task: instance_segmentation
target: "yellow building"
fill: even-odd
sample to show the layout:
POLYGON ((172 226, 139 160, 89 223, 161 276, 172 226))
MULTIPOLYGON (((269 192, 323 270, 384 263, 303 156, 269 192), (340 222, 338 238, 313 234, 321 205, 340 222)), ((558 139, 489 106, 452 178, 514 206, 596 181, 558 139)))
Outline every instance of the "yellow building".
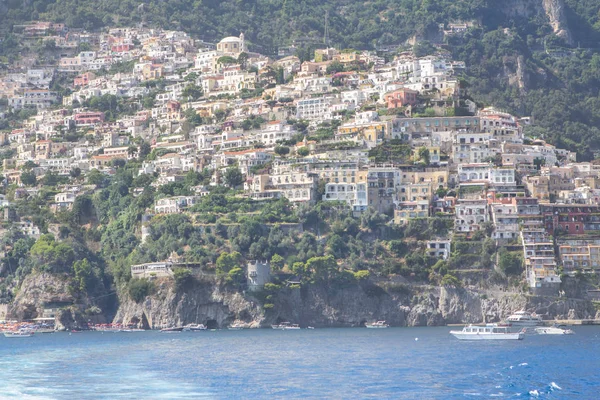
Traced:
POLYGON ((337 133, 339 135, 344 135, 357 137, 364 140, 374 142, 378 140, 383 140, 390 132, 392 125, 390 121, 373 121, 373 122, 362 124, 353 123, 340 126, 337 133))
POLYGON ((560 245, 559 250, 560 258, 565 271, 588 270, 595 270, 600 268, 600 241, 587 242, 585 241, 573 240, 560 245))

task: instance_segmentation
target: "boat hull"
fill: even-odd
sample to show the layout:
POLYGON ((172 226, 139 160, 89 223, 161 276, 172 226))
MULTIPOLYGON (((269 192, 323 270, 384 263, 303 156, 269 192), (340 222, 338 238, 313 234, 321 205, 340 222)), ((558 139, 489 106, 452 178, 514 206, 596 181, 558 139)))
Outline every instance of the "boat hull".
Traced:
POLYGON ((571 330, 567 329, 547 328, 537 328, 535 329, 536 333, 544 335, 571 335, 575 333, 571 330))
POLYGON ((506 324, 507 323, 514 327, 535 327, 540 325, 544 322, 540 320, 515 321, 506 320, 506 324))
POLYGON ((34 334, 28 333, 18 333, 4 332, 4 336, 8 338, 25 338, 30 337, 34 334))
POLYGON ((183 331, 183 327, 178 327, 176 328, 165 328, 160 330, 161 333, 179 333, 183 331))
POLYGON ((460 340, 521 340, 525 337, 523 332, 511 333, 465 333, 461 331, 451 331, 450 334, 460 340))

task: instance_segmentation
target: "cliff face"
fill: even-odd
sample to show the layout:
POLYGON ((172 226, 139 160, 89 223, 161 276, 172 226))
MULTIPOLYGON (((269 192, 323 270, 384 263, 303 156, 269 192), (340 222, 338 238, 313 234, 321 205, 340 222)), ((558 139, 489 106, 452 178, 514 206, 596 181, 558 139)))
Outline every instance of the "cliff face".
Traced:
POLYGON ((555 34, 565 40, 569 45, 573 45, 573 39, 567 23, 565 12, 564 0, 543 0, 543 7, 555 34))
POLYGON ((9 313, 14 317, 20 320, 26 319, 30 319, 42 316, 45 305, 52 303, 61 304, 72 304, 75 300, 73 296, 69 294, 68 286, 69 280, 63 277, 46 273, 33 273, 25 277, 21 285, 20 289, 15 298, 9 313))
POLYGON ((384 285, 380 286, 368 282, 337 288, 316 285, 306 286, 301 289, 283 288, 273 299, 273 308, 264 310, 257 299, 250 295, 232 291, 214 282, 198 282, 184 291, 176 291, 171 283, 161 282, 158 292, 138 305, 124 294, 115 322, 132 323, 148 328, 182 325, 189 323, 203 323, 211 327, 224 327, 236 320, 244 321, 254 327, 262 327, 282 321, 322 327, 344 327, 359 326, 369 321, 384 320, 394 326, 436 326, 454 323, 499 322, 520 308, 535 311, 546 319, 595 318, 596 311, 591 303, 583 300, 563 299, 530 296, 507 292, 484 292, 442 287, 420 287, 384 285))
POLYGON ((172 326, 179 326, 191 323, 203 323, 211 327, 220 327, 228 325, 238 318, 258 326, 263 320, 262 309, 255 300, 248 298, 237 292, 228 290, 216 282, 207 280, 196 281, 184 290, 177 290, 170 280, 164 280, 157 283, 158 289, 156 294, 147 297, 142 303, 137 303, 132 300, 124 293, 120 295, 120 306, 113 322, 136 324, 140 327, 154 329, 172 326))
POLYGON ((546 16, 551 27, 556 35, 564 39, 569 45, 573 45, 573 40, 572 35, 569 29, 565 12, 565 7, 564 0, 506 0, 508 1, 498 2, 498 6, 502 13, 510 17, 517 17, 530 18, 536 15, 542 14, 546 16))
POLYGON ((58 275, 34 272, 26 276, 9 310, 9 314, 14 318, 20 320, 29 320, 43 316, 44 309, 49 308, 57 310, 56 315, 55 328, 61 330, 86 326, 88 322, 99 323, 105 322, 105 317, 110 307, 110 296, 106 296, 106 290, 100 282, 92 295, 93 299, 79 293, 72 294, 70 287, 71 281, 67 275, 58 275))

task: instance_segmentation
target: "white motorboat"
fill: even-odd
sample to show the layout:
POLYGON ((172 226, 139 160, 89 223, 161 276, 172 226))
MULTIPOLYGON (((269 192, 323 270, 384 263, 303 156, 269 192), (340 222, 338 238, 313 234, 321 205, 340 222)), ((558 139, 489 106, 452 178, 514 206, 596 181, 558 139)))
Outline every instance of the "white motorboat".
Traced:
POLYGON ((187 324, 189 325, 185 325, 183 328, 184 331, 202 331, 207 329, 205 325, 201 324, 187 324))
POLYGON ((507 318, 506 321, 507 323, 513 325, 511 326, 528 327, 537 326, 542 324, 542 318, 534 313, 527 312, 527 311, 522 310, 516 312, 507 318))
POLYGON ((247 327, 245 326, 247 325, 240 323, 236 322, 232 324, 228 327, 228 330, 242 330, 247 327))
POLYGON ((377 321, 377 322, 365 324, 366 328, 375 329, 389 328, 388 327, 390 326, 384 321, 377 321))
POLYGON ((283 322, 277 325, 272 325, 272 329, 279 330, 297 330, 301 329, 299 325, 297 324, 292 324, 288 322, 283 322))
POLYGON ((536 333, 540 334, 555 335, 570 335, 574 334, 574 330, 568 329, 565 325, 561 325, 555 324, 549 327, 539 327, 535 328, 536 333))
POLYGON ((521 340, 524 338, 526 329, 525 328, 518 332, 510 332, 510 326, 494 324, 486 324, 485 326, 471 325, 466 326, 460 331, 449 331, 453 336, 460 340, 521 340))
POLYGON ((34 333, 33 331, 7 331, 3 332, 4 336, 8 338, 21 338, 30 337, 35 334, 34 333))

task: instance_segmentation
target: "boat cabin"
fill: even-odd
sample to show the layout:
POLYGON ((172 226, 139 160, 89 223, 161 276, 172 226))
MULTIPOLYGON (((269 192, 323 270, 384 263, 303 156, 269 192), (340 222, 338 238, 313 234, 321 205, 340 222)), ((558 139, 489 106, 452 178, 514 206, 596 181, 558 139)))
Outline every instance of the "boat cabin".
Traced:
POLYGON ((463 330, 464 333, 508 333, 509 331, 509 327, 507 326, 490 325, 482 326, 477 326, 469 325, 471 326, 464 327, 463 330))

